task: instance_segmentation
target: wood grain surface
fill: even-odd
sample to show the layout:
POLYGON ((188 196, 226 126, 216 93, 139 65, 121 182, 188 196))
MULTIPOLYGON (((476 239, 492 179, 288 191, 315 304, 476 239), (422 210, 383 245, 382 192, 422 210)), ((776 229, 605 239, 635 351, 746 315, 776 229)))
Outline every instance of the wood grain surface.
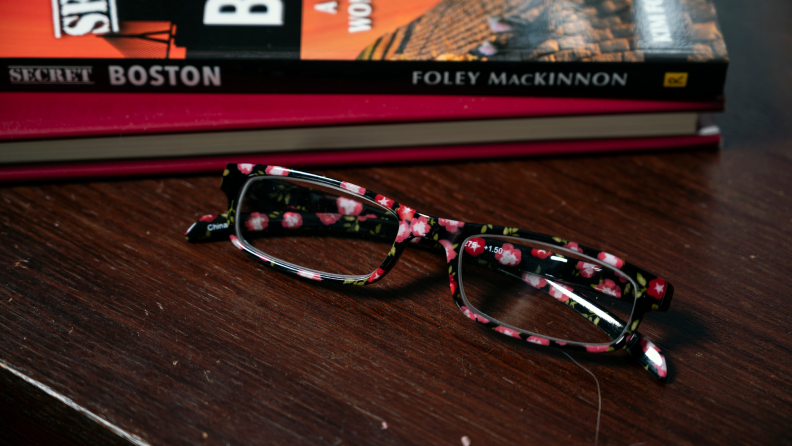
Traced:
MULTIPOLYGON (((27 185, 0 188, 0 444, 259 444, 292 445, 461 444, 464 436, 474 445, 593 444, 599 395, 593 378, 559 351, 507 339, 464 318, 451 301, 443 253, 410 248, 390 275, 376 286, 352 287, 326 285, 274 271, 242 255, 231 243, 187 244, 182 233, 198 216, 226 208, 217 176, 27 185)), ((788 58, 770 58, 791 49, 792 35, 781 25, 792 7, 779 1, 756 7, 724 2, 719 10, 732 57, 729 112, 719 119, 727 141, 723 151, 675 152, 543 158, 486 162, 391 166, 312 171, 368 187, 432 215, 525 228, 600 247, 667 278, 677 289, 670 311, 649 314, 641 330, 663 350, 669 363, 669 381, 660 385, 624 353, 571 355, 598 378, 602 399, 599 444, 792 444, 792 317, 788 311, 792 289, 792 141, 788 58), (752 20, 778 33, 755 51, 757 35, 744 24, 752 20)))

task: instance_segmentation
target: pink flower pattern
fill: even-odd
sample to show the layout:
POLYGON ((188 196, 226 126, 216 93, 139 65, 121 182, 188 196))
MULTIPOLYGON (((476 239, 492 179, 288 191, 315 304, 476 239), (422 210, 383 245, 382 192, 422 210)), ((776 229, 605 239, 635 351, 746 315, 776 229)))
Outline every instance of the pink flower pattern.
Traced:
POLYGON ((470 318, 472 320, 482 323, 489 323, 489 320, 477 314, 469 309, 465 306, 461 306, 460 309, 466 317, 470 318))
POLYGON ((411 227, 412 233, 414 236, 421 237, 425 236, 431 228, 429 225, 426 217, 422 216, 416 219, 413 219, 411 227))
POLYGON ((375 197, 375 201, 379 204, 386 208, 391 209, 394 203, 394 200, 392 200, 382 195, 377 194, 375 197))
POLYGON ((438 243, 442 245, 444 247, 446 255, 447 261, 447 263, 449 263, 457 256, 455 251, 451 242, 447 240, 439 240, 438 243))
POLYGON ((300 227, 303 223, 301 215, 299 213, 287 212, 283 214, 283 218, 282 225, 284 228, 288 228, 292 229, 300 227))
POLYGON ((276 166, 269 166, 265 169, 265 173, 269 175, 278 176, 288 176, 288 170, 282 167, 276 166))
POLYGON ((459 222, 454 220, 444 219, 440 218, 438 221, 439 225, 445 227, 448 232, 455 233, 464 226, 464 222, 459 222))
POLYGON ((605 344, 607 345, 586 345, 586 350, 587 352, 596 353, 600 353, 605 352, 609 349, 609 345, 605 344))
POLYGON ((581 247, 575 242, 570 241, 565 245, 564 246, 565 248, 582 253, 583 251, 581 247))
POLYGON ((600 260, 618 269, 622 268, 624 262, 619 258, 611 254, 604 252, 600 252, 597 257, 600 260))
POLYGON ((241 163, 237 165, 237 166, 240 172, 246 175, 250 174, 251 173, 254 166, 254 164, 242 163, 241 163))
POLYGON ((565 290, 571 293, 573 291, 571 287, 553 282, 550 282, 551 288, 550 286, 549 294, 553 297, 562 302, 565 302, 569 300, 569 296, 562 290, 565 290))
POLYGON ((486 246, 486 242, 481 238, 475 237, 477 238, 472 238, 466 241, 465 246, 465 251, 471 256, 475 257, 482 253, 486 246))
POLYGON ((400 243, 410 237, 411 233, 410 222, 402 220, 399 224, 399 228, 396 239, 396 243, 400 243))
POLYGON ((378 268, 375 272, 371 274, 367 281, 370 283, 377 281, 385 272, 382 268, 378 268))
POLYGON ((501 247, 502 251, 495 253, 495 259, 503 265, 510 266, 514 266, 519 264, 521 260, 521 254, 520 250, 515 248, 512 244, 506 243, 501 247))
POLYGON ((536 274, 530 273, 525 271, 522 275, 522 280, 536 288, 541 289, 547 285, 547 281, 542 277, 536 274))
POLYGON ((267 228, 269 219, 266 215, 256 212, 252 212, 249 217, 245 223, 245 226, 251 231, 262 231, 267 228))
POLYGON ((340 214, 347 215, 359 215, 363 209, 363 204, 355 200, 342 197, 339 197, 336 202, 340 214))
POLYGON ((449 274, 449 282, 452 294, 453 295, 456 293, 457 285, 455 280, 453 276, 449 274))
POLYGON ((621 290, 618 286, 613 280, 609 279, 603 279, 594 289, 600 292, 617 298, 621 298, 621 290))
POLYGON ((302 277, 307 278, 313 280, 322 281, 321 277, 317 274, 312 272, 301 270, 300 270, 296 273, 302 277))
POLYGON ((217 216, 216 214, 208 214, 201 217, 200 217, 199 221, 208 222, 210 222, 214 220, 217 216))
POLYGON ((552 253, 552 252, 545 250, 533 248, 531 252, 532 256, 537 257, 541 259, 545 259, 553 254, 552 253))
POLYGON ((529 342, 545 346, 549 346, 550 343, 549 340, 541 337, 534 336, 530 336, 526 339, 528 343, 529 342))
POLYGON ((230 235, 229 237, 233 245, 239 249, 243 251, 244 247, 241 241, 234 235, 230 235))
POLYGON ((337 222, 342 216, 341 214, 329 213, 316 213, 317 216, 324 225, 331 225, 337 222))
POLYGON ((646 292, 648 295, 658 300, 662 299, 666 292, 666 288, 667 284, 663 278, 657 278, 650 281, 647 287, 646 292))
POLYGON ((516 338, 519 338, 519 333, 513 330, 506 327, 501 326, 497 326, 499 327, 494 328, 494 330, 505 335, 516 338))
POLYGON ((584 278, 589 278, 593 277, 595 273, 600 271, 602 269, 598 266, 590 263, 579 261, 575 267, 580 271, 581 276, 586 277, 584 278))
POLYGON ((366 190, 366 189, 348 182, 342 182, 340 185, 341 188, 349 191, 353 193, 361 195, 365 194, 366 190))
POLYGON ((410 221, 413 219, 415 212, 416 211, 404 205, 400 205, 398 209, 397 208, 397 213, 399 216, 401 220, 410 221))

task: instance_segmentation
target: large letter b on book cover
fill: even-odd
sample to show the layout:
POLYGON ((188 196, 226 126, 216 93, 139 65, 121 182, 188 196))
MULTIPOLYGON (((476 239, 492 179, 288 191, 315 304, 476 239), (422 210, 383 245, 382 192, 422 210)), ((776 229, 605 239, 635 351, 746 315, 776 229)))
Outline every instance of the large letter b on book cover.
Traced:
POLYGON ((283 13, 283 0, 207 0, 205 4, 203 21, 204 25, 249 26, 280 26, 284 24, 283 13))

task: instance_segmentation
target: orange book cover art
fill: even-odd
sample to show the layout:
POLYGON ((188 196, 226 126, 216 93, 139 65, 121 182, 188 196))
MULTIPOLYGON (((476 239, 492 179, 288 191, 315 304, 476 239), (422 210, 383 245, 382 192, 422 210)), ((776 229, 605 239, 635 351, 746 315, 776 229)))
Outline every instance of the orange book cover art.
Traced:
POLYGON ((301 47, 301 59, 312 60, 355 60, 365 48, 381 37, 413 21, 438 4, 442 0, 303 0, 301 47))
POLYGON ((683 57, 690 61, 727 60, 726 50, 710 0, 543 0, 89 0, 27 0, 23 2, 0 1, 0 58, 109 58, 152 59, 339 60, 545 62, 644 62, 648 56, 663 60, 683 57))
POLYGON ((53 22, 52 4, 50 0, 27 0, 23 2, 0 2, 0 57, 13 58, 61 58, 65 57, 74 58, 124 58, 124 54, 99 35, 90 33, 85 36, 67 36, 56 37, 53 22))
MULTIPOLYGON (((175 45, 174 40, 176 26, 167 21, 123 21, 117 24, 114 31, 108 25, 106 30, 102 29, 102 22, 88 24, 95 25, 93 31, 108 31, 106 32, 92 32, 92 30, 80 30, 77 25, 75 33, 85 33, 81 35, 70 34, 54 17, 57 13, 53 8, 53 2, 49 0, 28 0, 24 3, 16 3, 6 2, 0 3, 0 57, 11 58, 132 58, 155 59, 185 59, 186 49, 175 45)), ((78 23, 67 16, 63 19, 65 24, 78 23)))

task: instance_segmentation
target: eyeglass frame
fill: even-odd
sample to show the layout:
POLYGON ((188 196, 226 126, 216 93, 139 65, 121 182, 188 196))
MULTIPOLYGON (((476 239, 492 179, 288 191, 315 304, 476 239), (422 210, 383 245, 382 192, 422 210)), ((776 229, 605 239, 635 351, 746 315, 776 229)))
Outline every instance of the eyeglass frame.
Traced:
MULTIPOLYGON (((233 245, 255 259, 279 270, 314 280, 326 280, 346 285, 366 285, 378 282, 395 266, 409 242, 434 242, 444 248, 449 268, 449 284, 454 302, 466 317, 504 335, 540 345, 592 353, 609 352, 624 348, 643 368, 660 381, 667 380, 667 363, 658 346, 636 331, 649 311, 668 311, 673 295, 673 286, 661 278, 606 252, 593 249, 561 238, 505 226, 464 222, 430 216, 370 190, 347 182, 287 168, 241 163, 231 163, 224 170, 221 188, 228 198, 228 212, 220 215, 206 215, 189 227, 184 236, 189 243, 230 239, 233 245), (465 242, 480 234, 488 238, 511 238, 529 241, 600 263, 610 265, 617 275, 628 279, 624 292, 633 284, 635 301, 632 312, 622 331, 616 338, 605 330, 605 334, 612 339, 610 343, 587 343, 566 341, 532 332, 497 321, 469 306, 459 279, 465 242), (316 184, 360 197, 399 219, 400 233, 406 227, 409 233, 406 237, 397 237, 381 265, 371 275, 342 275, 307 269, 266 255, 248 243, 242 236, 239 217, 242 199, 248 186, 259 177, 285 178, 316 184), (425 223, 430 229, 421 236, 413 232, 413 219, 425 223), (450 221, 454 231, 446 229, 450 221)), ((580 315, 587 316, 576 309, 580 315)))

